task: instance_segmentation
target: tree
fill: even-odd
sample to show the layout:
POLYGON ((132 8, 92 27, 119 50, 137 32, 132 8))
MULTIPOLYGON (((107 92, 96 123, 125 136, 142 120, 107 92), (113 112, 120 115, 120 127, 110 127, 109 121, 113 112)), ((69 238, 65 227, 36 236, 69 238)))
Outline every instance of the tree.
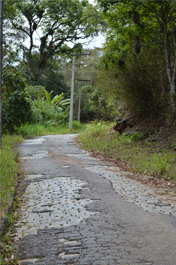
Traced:
POLYGON ((113 54, 116 50, 116 56, 120 58, 115 62, 122 64, 122 62, 125 58, 129 50, 135 46, 136 55, 140 53, 141 49, 145 49, 149 47, 156 51, 160 51, 165 59, 166 70, 170 89, 170 102, 172 110, 175 111, 175 105, 176 103, 173 96, 176 92, 175 88, 176 68, 176 42, 175 38, 176 18, 176 4, 174 0, 146 1, 141 0, 139 1, 126 1, 104 0, 102 1, 98 0, 103 9, 110 28, 108 33, 107 44, 106 62, 107 60, 113 62, 114 58, 113 54), (134 38, 135 40, 135 45, 134 44, 134 38))
POLYGON ((52 96, 55 96, 59 94, 64 93, 64 95, 66 98, 70 97, 70 86, 67 86, 64 81, 64 77, 62 73, 62 69, 59 61, 58 58, 53 58, 55 59, 49 59, 46 64, 43 70, 43 73, 39 82, 40 85, 44 86, 46 90, 50 93, 52 92, 52 96))
POLYGON ((16 0, 3 0, 3 67, 7 66, 8 65, 13 65, 14 63, 18 63, 21 56, 21 49, 23 49, 23 44, 25 39, 25 35, 18 31, 14 29, 11 22, 17 20, 18 18, 18 13, 16 8, 15 5, 16 0))
POLYGON ((65 53, 69 53, 78 48, 80 48, 80 44, 76 43, 80 40, 83 40, 98 34, 100 28, 101 16, 99 12, 86 0, 57 0, 53 1, 47 0, 31 0, 25 1, 17 0, 17 7, 21 16, 19 20, 13 23, 14 27, 27 35, 30 40, 29 55, 28 59, 29 65, 29 80, 31 78, 32 53, 35 47, 40 54, 40 59, 36 81, 39 82, 42 72, 47 61, 55 55, 65 53), (39 48, 34 43, 34 33, 38 34, 39 48), (68 43, 72 44, 72 47, 68 46, 68 43))
POLYGON ((176 41, 175 37, 176 17, 176 3, 173 1, 158 1, 157 3, 151 2, 148 3, 148 5, 144 5, 145 9, 148 11, 147 13, 151 18, 152 14, 154 18, 153 21, 158 24, 163 35, 163 39, 165 58, 166 66, 166 70, 169 82, 170 88, 170 97, 171 107, 173 111, 175 111, 176 103, 173 97, 176 91, 175 89, 176 67, 176 41))
POLYGON ((3 69, 3 80, 2 101, 2 107, 3 105, 2 112, 2 123, 3 133, 10 132, 10 133, 14 133, 16 128, 27 121, 31 118, 31 109, 30 98, 28 93, 24 86, 26 86, 25 79, 21 77, 21 73, 17 71, 17 69, 13 66, 9 66, 3 69))

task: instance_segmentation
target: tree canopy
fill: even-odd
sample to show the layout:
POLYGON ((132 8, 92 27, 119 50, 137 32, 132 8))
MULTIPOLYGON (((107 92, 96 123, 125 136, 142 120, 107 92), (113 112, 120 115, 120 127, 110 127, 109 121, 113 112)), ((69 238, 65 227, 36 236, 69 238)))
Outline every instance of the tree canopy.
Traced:
POLYGON ((90 4, 87 0, 58 0, 54 1, 46 0, 31 0, 25 1, 17 0, 16 5, 19 14, 19 18, 14 20, 13 23, 14 28, 24 33, 29 38, 30 42, 28 53, 29 79, 32 79, 32 54, 35 49, 40 55, 38 71, 34 79, 39 82, 43 69, 48 59, 52 58, 54 55, 73 52, 75 49, 79 49, 80 45, 79 41, 92 37, 98 34, 102 23, 101 24, 102 19, 101 15, 94 6, 90 4), (36 33, 37 35, 37 44, 35 43, 36 33))

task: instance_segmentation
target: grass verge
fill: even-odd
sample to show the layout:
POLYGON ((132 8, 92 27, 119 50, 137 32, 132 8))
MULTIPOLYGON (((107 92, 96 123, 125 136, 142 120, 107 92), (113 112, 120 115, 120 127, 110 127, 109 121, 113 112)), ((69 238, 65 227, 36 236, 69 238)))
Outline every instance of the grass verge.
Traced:
POLYGON ((0 207, 0 211, 1 217, 4 213, 2 212, 8 207, 10 196, 9 198, 10 194, 11 193, 15 192, 14 188, 16 184, 16 177, 15 177, 19 170, 18 161, 18 153, 15 149, 16 144, 20 143, 22 140, 22 136, 10 135, 8 136, 3 136, 2 139, 2 148, 0 151, 0 173, 1 171, 0 178, 0 196, 1 200, 0 207))
POLYGON ((11 212, 6 216, 8 208, 10 199, 10 193, 15 193, 16 181, 17 181, 15 176, 19 173, 18 154, 17 150, 15 148, 16 145, 22 141, 22 137, 14 135, 2 136, 2 148, 0 151, 0 173, 1 171, 0 178, 0 196, 1 200, 0 207, 0 217, 6 217, 8 224, 6 230, 4 234, 0 234, 1 241, 0 248, 0 264, 4 265, 5 264, 14 264, 12 265, 18 264, 18 262, 14 255, 15 249, 13 239, 14 238, 10 236, 14 233, 14 224, 16 220, 17 216, 14 210, 17 205, 17 199, 16 197, 13 203, 13 208, 11 212))
POLYGON ((30 124, 25 124, 20 126, 22 127, 18 128, 17 127, 17 132, 20 136, 21 135, 26 138, 29 137, 39 136, 46 135, 53 135, 62 134, 79 133, 85 129, 85 125, 82 124, 76 121, 73 121, 73 128, 71 132, 69 129, 69 125, 68 123, 66 124, 55 126, 50 125, 30 124))
POLYGON ((167 144, 162 144, 159 138, 158 141, 152 142, 150 137, 144 140, 143 133, 136 132, 132 134, 126 135, 125 134, 119 135, 115 132, 111 130, 112 124, 98 123, 94 122, 93 124, 87 125, 86 130, 79 135, 78 140, 82 144, 83 148, 96 153, 100 153, 108 159, 112 159, 116 161, 121 161, 125 162, 129 170, 144 174, 162 176, 166 178, 171 178, 176 180, 176 154, 174 149, 170 146, 174 146, 174 142, 176 135, 170 138, 170 142, 167 144))

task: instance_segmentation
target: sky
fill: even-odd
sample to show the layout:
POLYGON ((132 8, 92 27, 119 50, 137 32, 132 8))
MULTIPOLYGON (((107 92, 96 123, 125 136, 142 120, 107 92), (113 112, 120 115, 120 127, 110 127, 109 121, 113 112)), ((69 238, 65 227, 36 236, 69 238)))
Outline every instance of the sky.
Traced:
POLYGON ((103 44, 105 41, 105 37, 101 35, 99 35, 99 36, 92 39, 90 41, 88 45, 84 45, 82 46, 86 49, 90 48, 88 49, 93 49, 94 47, 101 48, 103 44))
POLYGON ((94 4, 96 2, 93 0, 88 0, 90 4, 94 4))
MULTIPOLYGON (((101 48, 102 46, 105 41, 105 37, 102 35, 98 35, 100 36, 96 37, 92 40, 91 41, 88 46, 83 45, 85 46, 82 47, 87 48, 93 49, 91 48, 97 47, 101 48)), ((90 4, 95 4, 95 1, 93 0, 88 0, 90 4)))

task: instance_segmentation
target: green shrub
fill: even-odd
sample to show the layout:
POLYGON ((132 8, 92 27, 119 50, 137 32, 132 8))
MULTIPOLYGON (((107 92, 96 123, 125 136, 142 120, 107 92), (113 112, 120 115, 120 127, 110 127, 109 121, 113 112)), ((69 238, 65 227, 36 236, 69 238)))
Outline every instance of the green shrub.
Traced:
POLYGON ((82 129, 83 127, 83 125, 79 122, 75 120, 74 120, 72 125, 73 129, 77 130, 78 129, 82 129))

